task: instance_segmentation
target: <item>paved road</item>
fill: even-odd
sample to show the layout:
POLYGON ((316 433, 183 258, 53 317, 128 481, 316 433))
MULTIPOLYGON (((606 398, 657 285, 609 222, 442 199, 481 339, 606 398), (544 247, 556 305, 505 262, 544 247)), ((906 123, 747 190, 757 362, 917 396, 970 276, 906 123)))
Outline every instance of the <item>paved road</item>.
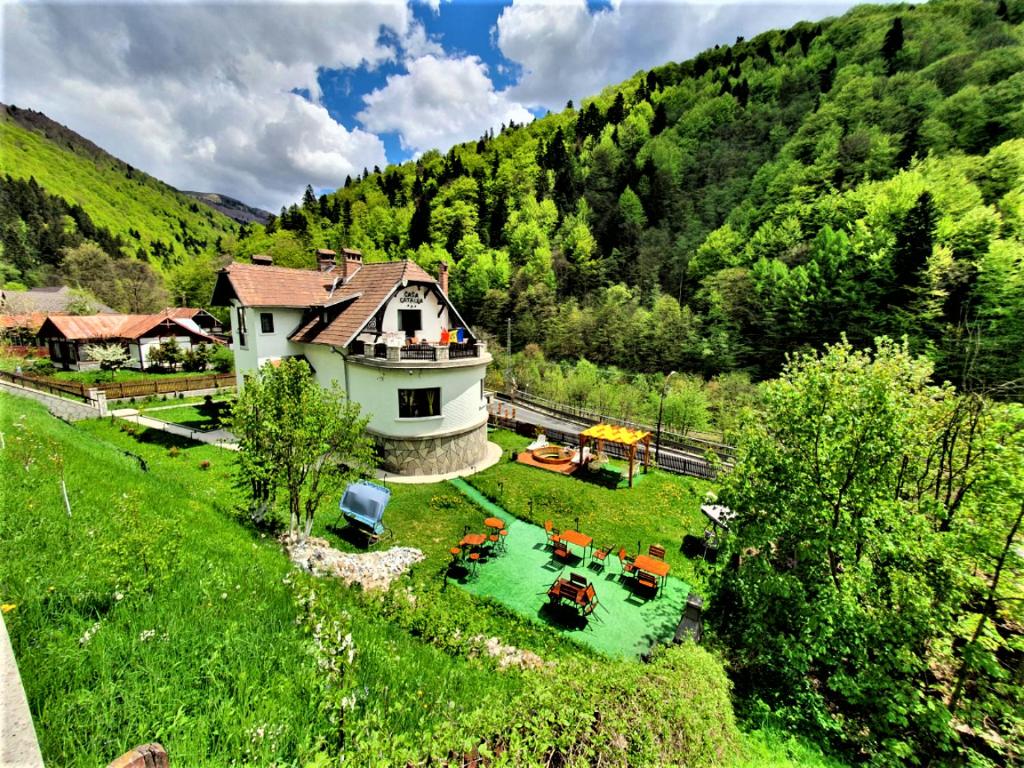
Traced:
MULTIPOLYGON (((555 417, 536 410, 519 402, 514 403, 496 398, 496 402, 502 402, 505 406, 506 411, 510 408, 515 407, 515 418, 519 421, 571 433, 577 432, 591 424, 587 422, 572 421, 562 417, 555 417)), ((673 456, 683 458, 706 465, 707 463, 702 455, 662 446, 660 452, 662 456, 673 456)))
POLYGON ((235 436, 223 428, 204 432, 190 429, 184 426, 141 415, 137 410, 128 408, 111 411, 111 415, 141 426, 162 431, 236 452, 239 448, 235 436))

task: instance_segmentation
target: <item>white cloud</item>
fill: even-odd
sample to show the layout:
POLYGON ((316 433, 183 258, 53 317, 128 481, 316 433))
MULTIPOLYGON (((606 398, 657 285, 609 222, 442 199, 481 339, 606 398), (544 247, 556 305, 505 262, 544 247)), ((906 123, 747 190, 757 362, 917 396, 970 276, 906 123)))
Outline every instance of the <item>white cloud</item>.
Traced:
POLYGON ((319 100, 318 68, 374 67, 397 58, 406 47, 419 54, 436 50, 403 1, 369 3, 320 4, 2 5, 3 63, 2 101, 42 111, 132 164, 180 188, 222 192, 271 209, 296 200, 307 182, 317 187, 339 186, 346 175, 386 162, 381 139, 357 127, 347 128, 333 120, 319 100), (294 88, 309 91, 311 102, 291 93, 294 88))
POLYGON ((496 41, 503 54, 523 67, 523 74, 508 96, 526 104, 560 110, 568 99, 580 100, 633 75, 637 71, 688 58, 715 44, 732 43, 738 35, 750 37, 768 29, 787 27, 803 19, 820 19, 841 13, 856 3, 843 0, 788 2, 731 2, 727 4, 704 2, 645 2, 641 0, 616 0, 608 7, 592 13, 584 0, 513 0, 513 4, 503 10, 496 24, 496 41))
POLYGON ((407 74, 388 76, 385 86, 364 96, 366 108, 356 116, 368 130, 376 132, 399 132, 402 148, 420 153, 434 147, 443 150, 454 144, 476 138, 488 129, 513 120, 518 124, 533 120, 531 113, 516 101, 509 99, 507 91, 496 91, 488 75, 486 65, 476 56, 449 58, 427 55, 407 62, 407 74))

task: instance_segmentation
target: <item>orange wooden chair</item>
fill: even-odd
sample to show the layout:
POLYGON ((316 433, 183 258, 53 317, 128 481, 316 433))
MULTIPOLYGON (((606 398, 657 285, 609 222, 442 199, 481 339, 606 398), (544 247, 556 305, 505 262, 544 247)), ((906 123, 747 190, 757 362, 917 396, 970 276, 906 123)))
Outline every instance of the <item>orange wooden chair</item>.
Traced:
POLYGON ((631 575, 636 569, 632 559, 627 553, 625 547, 619 549, 618 556, 622 570, 623 575, 631 575))
POLYGON ((664 561, 666 552, 665 548, 663 546, 655 544, 649 545, 649 555, 650 557, 664 561))
POLYGON ((554 528, 552 521, 549 519, 545 521, 544 526, 549 545, 553 546, 559 543, 560 529, 554 528))
POLYGON ((572 556, 567 544, 557 539, 555 539, 553 543, 553 557, 567 562, 572 556))
POLYGON ((637 572, 637 583, 640 587, 651 590, 652 592, 657 593, 660 584, 654 575, 641 570, 637 572))
POLYGON ((570 572, 570 582, 583 587, 587 587, 589 583, 587 579, 584 575, 574 572, 570 572))
POLYGON ((605 567, 607 558, 614 548, 610 546, 604 546, 596 548, 591 557, 591 563, 597 565, 602 571, 605 567))

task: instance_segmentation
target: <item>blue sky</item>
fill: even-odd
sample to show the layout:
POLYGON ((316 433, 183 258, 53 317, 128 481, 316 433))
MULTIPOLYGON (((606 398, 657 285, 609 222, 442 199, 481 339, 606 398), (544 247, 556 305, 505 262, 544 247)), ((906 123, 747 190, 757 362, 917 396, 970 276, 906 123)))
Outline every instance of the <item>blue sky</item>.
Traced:
POLYGON ((508 0, 501 2, 358 0, 199 2, 192 0, 154 3, 137 0, 98 4, 74 0, 0 4, 0 100, 44 112, 118 156, 179 188, 219 192, 273 210, 297 200, 307 183, 322 191, 340 186, 346 176, 475 138, 513 119, 519 124, 582 99, 641 70, 690 57, 712 45, 845 12, 853 3, 840 0, 697 2, 669 0, 508 0))

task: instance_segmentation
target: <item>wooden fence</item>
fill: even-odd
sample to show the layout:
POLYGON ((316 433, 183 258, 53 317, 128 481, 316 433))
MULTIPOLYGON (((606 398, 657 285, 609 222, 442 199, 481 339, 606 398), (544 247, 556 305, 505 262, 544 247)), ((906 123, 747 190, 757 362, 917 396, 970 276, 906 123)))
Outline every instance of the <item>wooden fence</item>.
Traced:
POLYGON ((0 371, 0 380, 5 381, 30 389, 63 397, 70 396, 91 404, 92 400, 88 393, 89 388, 77 382, 63 382, 40 377, 4 371, 0 371))
POLYGON ((189 377, 177 377, 153 380, 98 383, 95 387, 104 391, 108 399, 137 398, 160 394, 166 394, 199 390, 232 388, 236 386, 236 377, 234 373, 189 377))
POLYGON ((118 382, 104 382, 91 385, 86 385, 79 382, 65 381, 25 374, 18 374, 0 371, 0 378, 22 386, 53 394, 76 397, 86 401, 90 400, 88 393, 91 388, 103 391, 108 399, 140 398, 155 395, 211 389, 233 388, 236 384, 235 374, 215 374, 191 377, 171 377, 164 379, 118 382))

